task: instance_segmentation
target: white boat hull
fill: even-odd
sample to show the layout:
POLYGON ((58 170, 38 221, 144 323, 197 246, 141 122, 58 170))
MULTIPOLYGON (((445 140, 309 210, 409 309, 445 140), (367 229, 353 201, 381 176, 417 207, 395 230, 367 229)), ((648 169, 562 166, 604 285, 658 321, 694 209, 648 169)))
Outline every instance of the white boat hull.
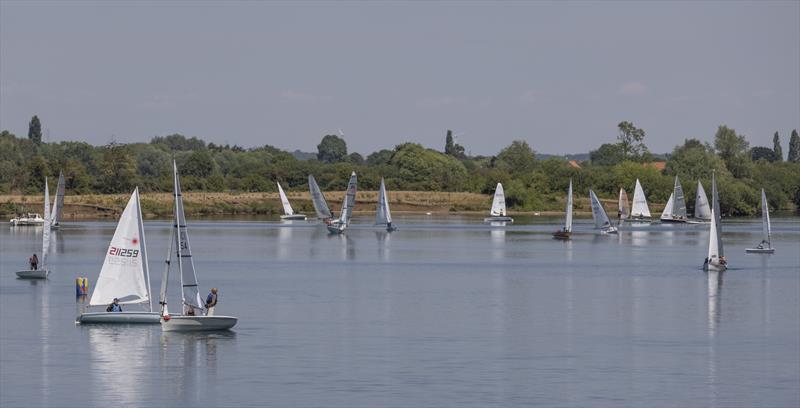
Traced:
POLYGON ((705 265, 704 263, 703 270, 706 271, 720 271, 718 272, 724 271, 728 268, 727 267, 726 265, 710 263, 706 263, 705 265))
POLYGON ((17 277, 23 279, 47 279, 50 272, 49 270, 41 269, 37 270, 24 270, 16 272, 17 277))
POLYGON ((76 324, 158 324, 161 318, 160 314, 156 312, 90 312, 83 313, 76 318, 76 324))
POLYGON ((771 254, 775 252, 775 248, 747 248, 745 253, 756 253, 767 254, 771 254))
POLYGON ((340 224, 336 223, 332 223, 334 224, 326 225, 326 227, 331 234, 341 234, 345 231, 346 227, 347 226, 340 224))
POLYGON ((601 230, 601 233, 606 234, 616 234, 618 233, 618 229, 617 228, 612 226, 601 230))
POLYGON ((512 217, 504 216, 494 216, 490 217, 484 218, 484 222, 511 222, 513 223, 514 221, 512 217))
POLYGON ((306 220, 307 216, 304 214, 294 214, 292 215, 282 215, 279 217, 283 220, 306 220))
POLYGON ((228 330, 234 327, 238 323, 238 318, 229 316, 186 316, 180 315, 178 316, 168 316, 168 319, 163 318, 160 320, 163 331, 211 331, 228 330))

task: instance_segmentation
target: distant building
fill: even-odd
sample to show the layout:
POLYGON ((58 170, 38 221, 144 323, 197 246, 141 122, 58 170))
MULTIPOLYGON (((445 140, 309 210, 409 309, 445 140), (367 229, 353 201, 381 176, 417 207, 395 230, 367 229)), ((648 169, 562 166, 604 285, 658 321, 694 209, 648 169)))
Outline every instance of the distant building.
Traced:
POLYGON ((577 162, 576 160, 570 160, 568 163, 571 167, 577 169, 581 169, 581 167, 577 162))
POLYGON ((643 163, 643 167, 647 167, 654 168, 660 171, 664 171, 664 170, 666 166, 666 161, 657 161, 653 162, 643 163))

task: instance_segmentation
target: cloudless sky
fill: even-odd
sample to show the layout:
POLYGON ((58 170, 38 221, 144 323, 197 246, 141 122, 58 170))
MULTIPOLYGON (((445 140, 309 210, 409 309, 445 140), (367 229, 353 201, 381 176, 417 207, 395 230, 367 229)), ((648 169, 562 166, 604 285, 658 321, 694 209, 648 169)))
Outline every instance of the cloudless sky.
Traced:
POLYGON ((653 152, 667 152, 690 136, 711 142, 717 126, 724 123, 747 136, 752 145, 771 145, 773 132, 780 131, 785 151, 791 129, 800 128, 800 1, 612 2, 227 2, 19 1, 0 0, 0 126, 24 138, 31 115, 39 115, 51 141, 78 140, 94 143, 148 141, 152 136, 179 133, 215 142, 254 146, 269 144, 289 150, 315 151, 321 136, 343 129, 349 150, 365 154, 409 140, 442 150, 446 129, 453 129, 466 149, 474 154, 494 154, 515 139, 526 139, 539 153, 584 153, 616 138, 616 124, 627 119, 647 131, 646 143, 653 152))

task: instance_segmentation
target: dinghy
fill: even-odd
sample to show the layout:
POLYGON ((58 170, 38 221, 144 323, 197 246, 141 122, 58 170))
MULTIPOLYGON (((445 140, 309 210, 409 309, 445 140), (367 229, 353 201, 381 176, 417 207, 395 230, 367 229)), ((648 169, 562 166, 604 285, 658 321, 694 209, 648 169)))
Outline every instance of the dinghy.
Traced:
POLYGON ((608 234, 613 233, 617 233, 618 231, 617 227, 613 226, 608 216, 596 194, 590 188, 590 198, 593 216, 596 229, 600 229, 602 233, 608 234))
POLYGON ((77 324, 90 324, 94 323, 109 324, 159 323, 160 315, 152 309, 149 271, 138 186, 134 191, 120 218, 116 230, 107 250, 104 262, 89 302, 89 307, 101 307, 102 311, 81 313, 76 319, 77 324), (104 309, 113 302, 115 298, 119 299, 119 304, 125 306, 137 305, 148 310, 135 311, 109 312, 104 309))
POLYGON ((764 189, 762 187, 761 195, 762 217, 762 227, 763 235, 761 243, 760 242, 756 248, 747 248, 746 253, 757 253, 772 254, 775 250, 771 245, 771 227, 768 204, 764 189))
POLYGON ((313 175, 309 175, 308 180, 311 197, 317 218, 321 220, 326 224, 330 224, 333 217, 328 205, 313 175))
POLYGON ((349 225, 355 203, 355 199, 357 186, 357 177, 355 172, 353 171, 351 175, 343 201, 342 208, 339 219, 332 221, 327 227, 328 231, 333 234, 341 234, 349 225))
POLYGON ((711 219, 711 211, 709 203, 704 189, 701 182, 698 180, 695 204, 694 213, 694 217, 695 221, 700 222, 709 222, 711 219))
POLYGON ((570 180, 567 197, 567 201, 565 213, 565 220, 563 228, 557 231, 552 236, 557 239, 563 239, 565 240, 570 239, 572 230, 573 212, 573 205, 572 182, 572 178, 570 180))
POLYGON ((650 222, 651 214, 641 185, 638 179, 636 181, 631 212, 629 220, 641 222, 650 222))
POLYGON ((207 311, 200 295, 198 282, 194 267, 185 216, 178 173, 176 165, 173 161, 174 179, 174 214, 169 253, 166 260, 166 266, 161 288, 160 298, 161 310, 161 326, 163 331, 201 331, 228 330, 236 325, 238 318, 229 316, 206 315, 207 311), (181 283, 182 315, 170 315, 168 311, 166 297, 171 266, 173 244, 181 283))
POLYGON ((506 206, 504 192, 502 184, 498 182, 494 195, 492 205, 490 212, 490 217, 485 218, 483 222, 513 222, 514 220, 506 214, 506 206))
POLYGON ((302 214, 295 214, 292 208, 284 191, 279 183, 277 183, 279 193, 281 202, 284 210, 284 214, 279 217, 284 220, 306 220, 306 215, 302 214))
POLYGON ((727 262, 724 255, 723 244, 721 238, 721 216, 719 208, 719 202, 715 176, 712 175, 712 196, 711 219, 709 230, 709 242, 707 258, 705 259, 703 267, 704 271, 723 271, 727 269, 727 262))
POLYGON ((60 224, 64 200, 65 190, 65 180, 62 172, 60 172, 57 186, 56 195, 53 205, 52 209, 51 220, 50 219, 51 228, 55 229, 59 228, 60 224))
POLYGON ((618 217, 621 222, 629 217, 628 207, 629 203, 628 197, 626 192, 624 188, 620 188, 619 194, 618 205, 618 217))
POLYGON ((386 192, 384 179, 382 177, 380 185, 379 194, 376 211, 376 225, 386 225, 387 232, 391 232, 397 229, 392 224, 392 219, 390 210, 389 206, 388 197, 386 192))
POLYGON ((674 183, 674 190, 660 218, 662 222, 684 223, 687 222, 687 214, 684 194, 678 176, 676 176, 674 183))
POLYGON ((32 270, 31 269, 18 271, 16 273, 17 277, 23 279, 46 279, 50 272, 47 267, 47 262, 50 243, 50 216, 49 191, 47 179, 45 177, 44 209, 46 218, 43 221, 41 225, 43 226, 42 233, 42 249, 41 264, 38 269, 32 270))

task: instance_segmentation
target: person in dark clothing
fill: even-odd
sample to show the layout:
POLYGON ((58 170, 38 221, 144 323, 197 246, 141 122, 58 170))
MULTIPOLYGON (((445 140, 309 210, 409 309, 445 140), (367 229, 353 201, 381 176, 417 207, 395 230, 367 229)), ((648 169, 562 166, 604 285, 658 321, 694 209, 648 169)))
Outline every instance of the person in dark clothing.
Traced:
POLYGON ((112 303, 106 308, 107 312, 122 312, 122 308, 119 302, 118 298, 114 298, 112 303))
POLYGON ((38 270, 38 258, 36 254, 35 253, 29 258, 30 268, 32 270, 38 270))
POLYGON ((206 305, 205 305, 207 310, 206 315, 209 316, 214 316, 214 309, 217 303, 218 296, 217 293, 217 288, 212 288, 211 291, 207 297, 206 301, 206 305))

